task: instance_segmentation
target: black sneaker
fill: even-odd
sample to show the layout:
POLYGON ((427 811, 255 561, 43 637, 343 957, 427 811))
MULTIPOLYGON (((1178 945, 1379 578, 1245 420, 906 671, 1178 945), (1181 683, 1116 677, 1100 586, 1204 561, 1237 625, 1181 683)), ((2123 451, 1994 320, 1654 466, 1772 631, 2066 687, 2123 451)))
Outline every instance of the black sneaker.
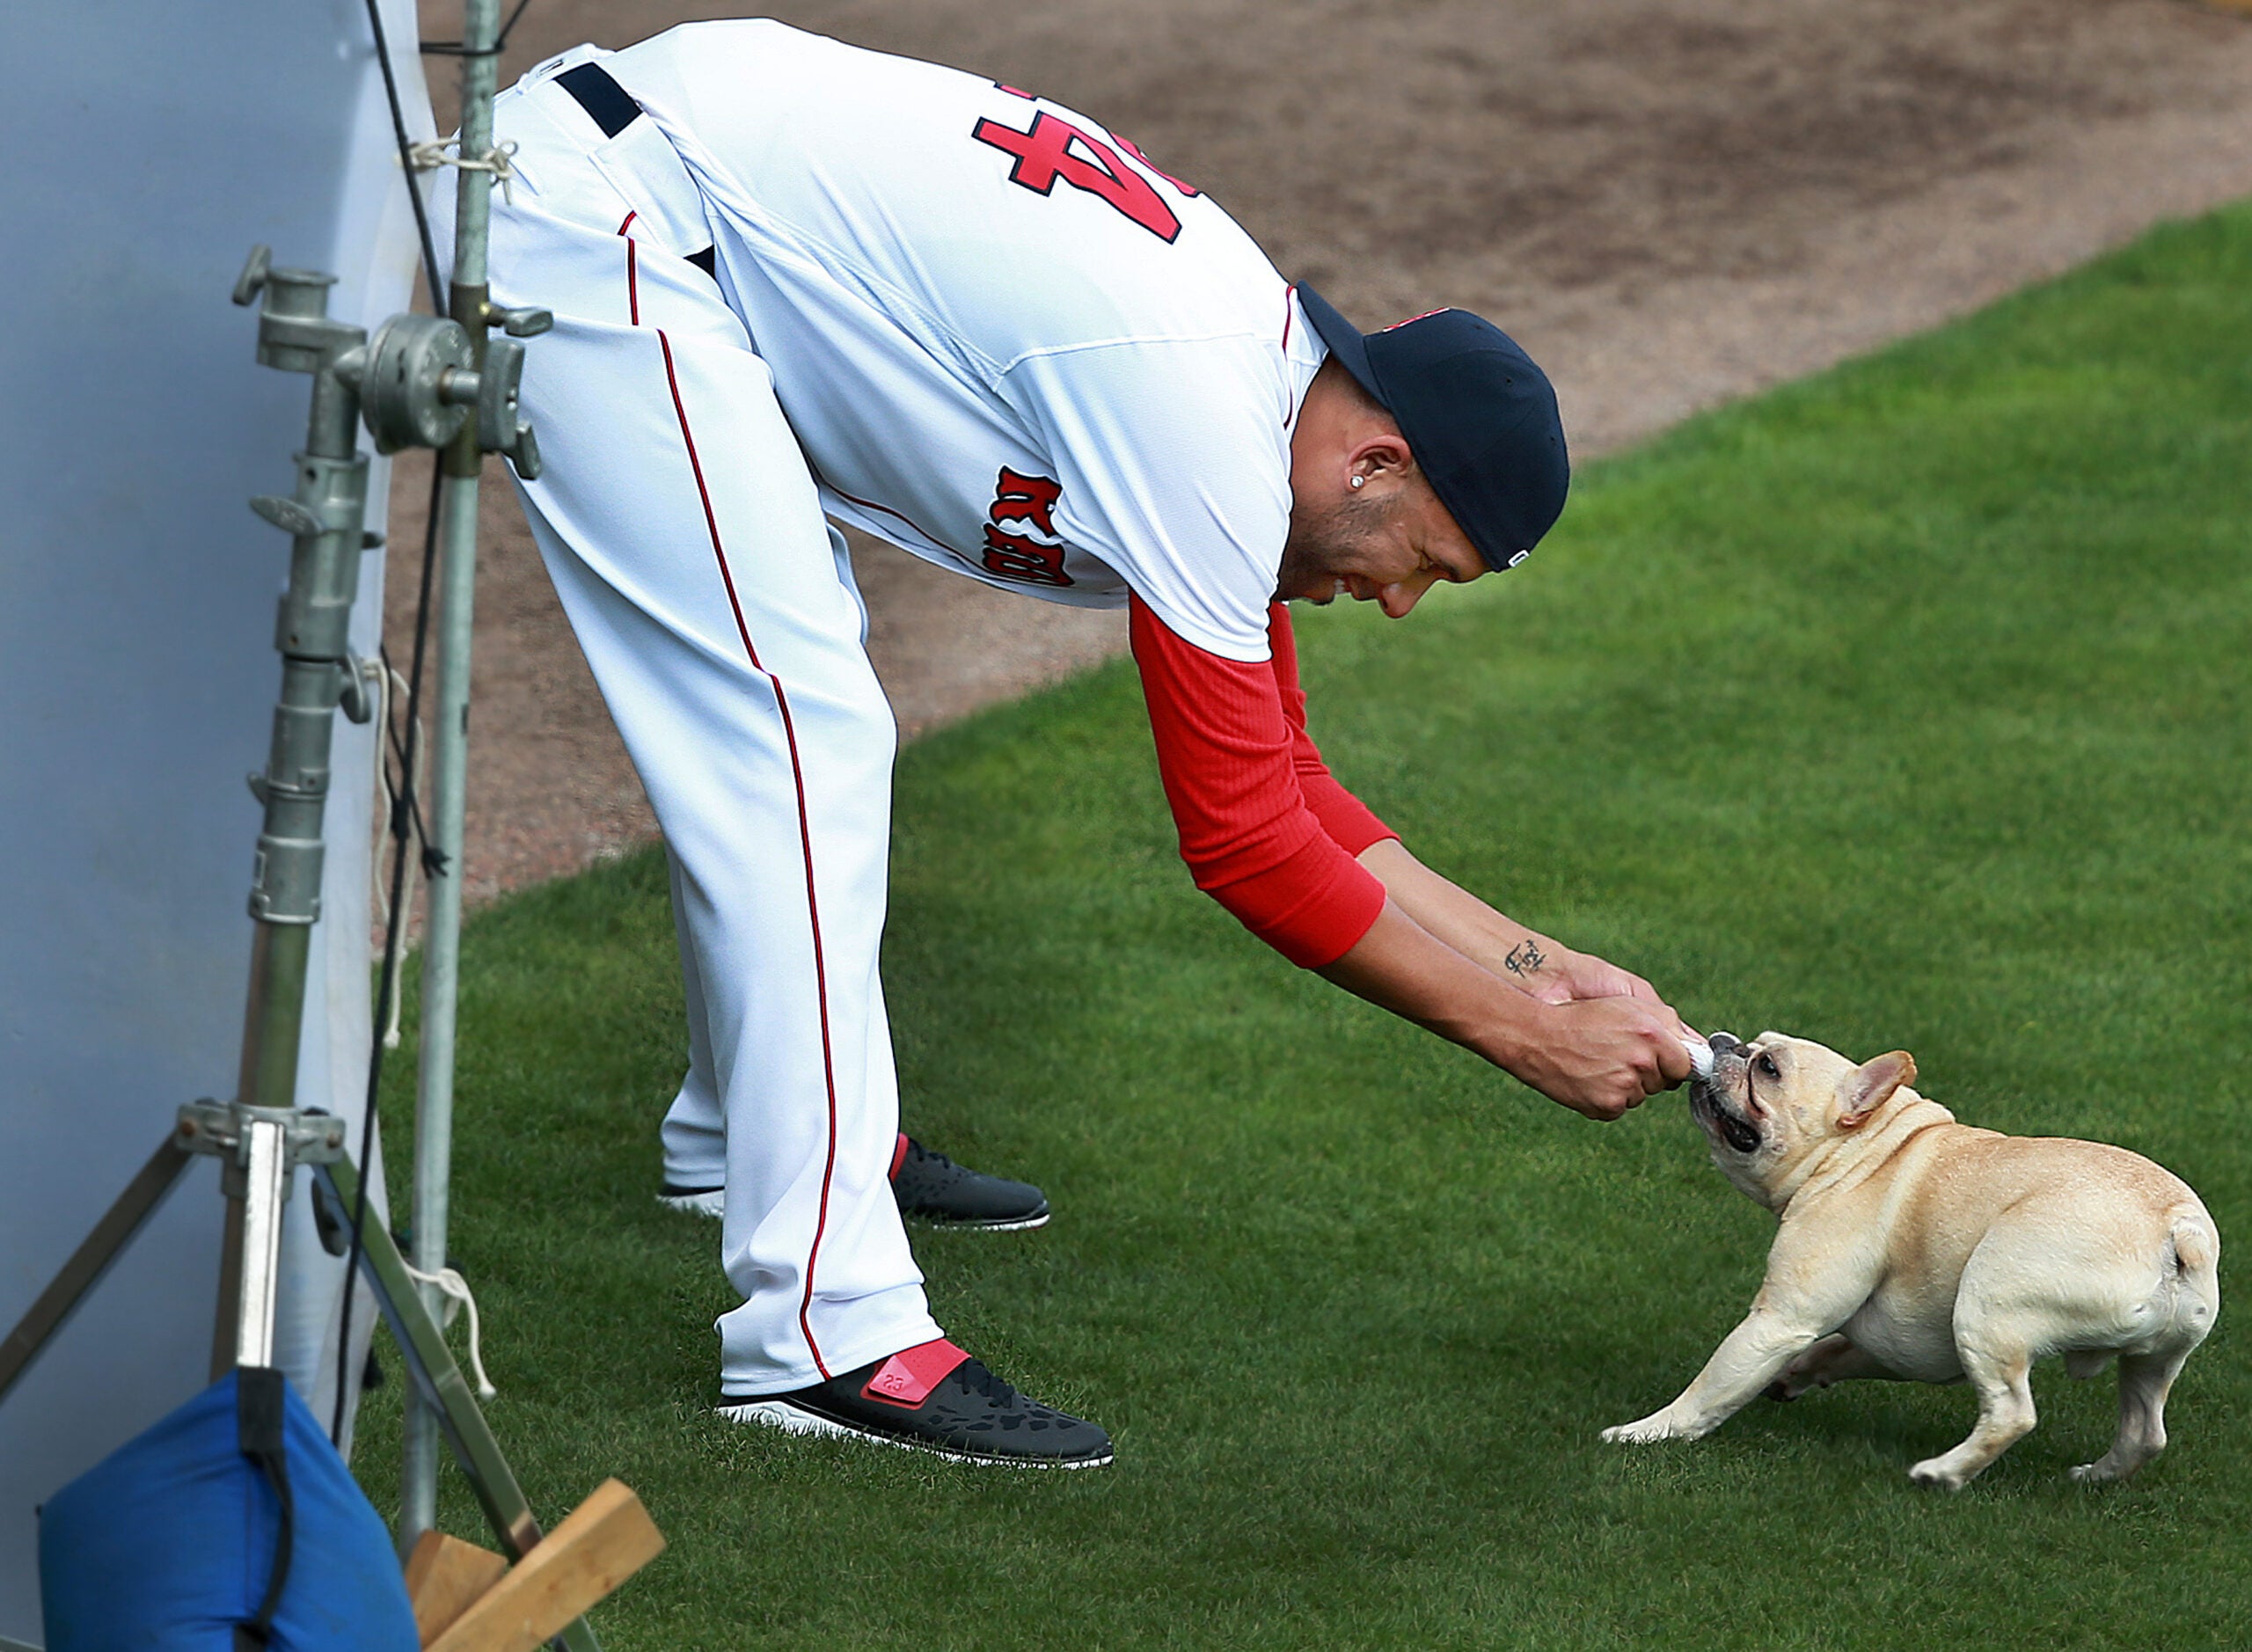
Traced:
POLYGON ((1027 1230, 1042 1226, 1050 1219, 1050 1208, 1041 1189, 1029 1184, 986 1174, 959 1165, 902 1134, 896 1145, 891 1174, 894 1195, 902 1214, 950 1226, 992 1231, 1027 1230))
POLYGON ((1028 1399, 949 1341, 940 1338, 808 1388, 773 1396, 721 1396, 717 1412, 729 1421, 762 1423, 793 1434, 859 1438, 969 1463, 1027 1467, 1078 1468, 1108 1465, 1114 1458, 1110 1438, 1103 1429, 1028 1399))
MULTIPOLYGON (((921 1145, 903 1134, 898 1135, 889 1176, 901 1213, 940 1224, 990 1231, 1028 1230, 1045 1225, 1052 1213, 1041 1190, 1035 1186, 976 1172, 921 1145)), ((719 1220, 724 1213, 724 1187, 689 1186, 666 1182, 658 1195, 660 1203, 675 1210, 719 1220)))

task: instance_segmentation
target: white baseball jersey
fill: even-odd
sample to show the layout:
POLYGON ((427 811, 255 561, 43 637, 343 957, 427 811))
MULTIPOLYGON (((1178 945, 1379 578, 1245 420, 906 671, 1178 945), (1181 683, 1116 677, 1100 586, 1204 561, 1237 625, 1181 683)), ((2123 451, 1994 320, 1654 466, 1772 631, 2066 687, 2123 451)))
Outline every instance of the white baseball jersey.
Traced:
POLYGON ((938 1336, 888 1183, 899 1113, 881 976, 895 725, 864 648, 865 614, 830 514, 975 578, 1070 603, 1137 606, 1132 620, 1166 781, 1200 883, 1300 962, 1334 959, 1376 919, 1383 891, 1350 857, 1383 828, 1327 777, 1304 732, 1286 621, 1269 609, 1288 527, 1291 426, 1325 352, 1277 272, 1219 208, 1084 116, 973 77, 755 22, 689 25, 615 55, 583 47, 539 67, 495 103, 495 128, 520 176, 492 216, 494 296, 551 308, 556 325, 528 354, 523 391, 547 465, 523 491, 528 522, 666 836, 688 1011, 691 1068, 663 1126, 667 1180, 725 1191, 721 1261, 744 1301, 719 1321, 724 1392, 757 1397, 826 1381, 938 1336))
POLYGON ((969 575, 1064 603, 1116 607, 1136 592, 1178 635, 1240 662, 1267 659, 1268 610, 1289 522, 1289 426, 1325 351, 1267 257, 1211 201, 1144 159, 1131 143, 1072 110, 951 69, 873 54, 764 20, 690 25, 601 61, 662 129, 697 181, 728 288, 835 517, 969 575))

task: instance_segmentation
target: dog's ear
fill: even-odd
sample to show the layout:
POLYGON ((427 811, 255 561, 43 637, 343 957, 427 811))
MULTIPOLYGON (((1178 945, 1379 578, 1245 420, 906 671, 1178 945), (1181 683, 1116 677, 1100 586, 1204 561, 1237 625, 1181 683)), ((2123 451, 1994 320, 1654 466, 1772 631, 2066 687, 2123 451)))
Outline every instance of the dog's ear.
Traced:
POLYGON ((1877 1056, 1856 1069, 1844 1082, 1846 1105, 1836 1122, 1840 1131, 1855 1130, 1903 1085, 1911 1083, 1917 1074, 1913 1057, 1905 1051, 1897 1050, 1877 1056))

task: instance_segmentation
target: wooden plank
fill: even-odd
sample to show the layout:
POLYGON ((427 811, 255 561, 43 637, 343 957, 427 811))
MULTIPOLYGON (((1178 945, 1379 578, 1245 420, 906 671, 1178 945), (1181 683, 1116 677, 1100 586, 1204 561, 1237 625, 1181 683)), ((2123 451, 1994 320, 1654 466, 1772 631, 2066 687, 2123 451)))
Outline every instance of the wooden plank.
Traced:
POLYGON ((431 1652, 530 1652, 599 1602, 664 1548, 665 1541, 635 1495, 614 1478, 606 1481, 486 1591, 431 1645, 431 1652))
POLYGON ((507 1561, 500 1554, 434 1530, 423 1532, 405 1565, 405 1581, 414 1613, 420 1646, 427 1648, 507 1573, 507 1561))

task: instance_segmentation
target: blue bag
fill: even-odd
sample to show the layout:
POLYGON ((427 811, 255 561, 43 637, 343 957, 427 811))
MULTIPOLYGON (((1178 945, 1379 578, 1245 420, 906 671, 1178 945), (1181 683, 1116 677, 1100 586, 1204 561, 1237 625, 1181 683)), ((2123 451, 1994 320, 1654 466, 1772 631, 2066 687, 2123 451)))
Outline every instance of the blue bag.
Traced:
POLYGON ((302 1400, 275 1371, 246 1368, 224 1378, 53 1495, 41 1509, 39 1556, 48 1652, 234 1652, 262 1646, 288 1652, 416 1652, 419 1641, 400 1568, 387 1529, 302 1400))

